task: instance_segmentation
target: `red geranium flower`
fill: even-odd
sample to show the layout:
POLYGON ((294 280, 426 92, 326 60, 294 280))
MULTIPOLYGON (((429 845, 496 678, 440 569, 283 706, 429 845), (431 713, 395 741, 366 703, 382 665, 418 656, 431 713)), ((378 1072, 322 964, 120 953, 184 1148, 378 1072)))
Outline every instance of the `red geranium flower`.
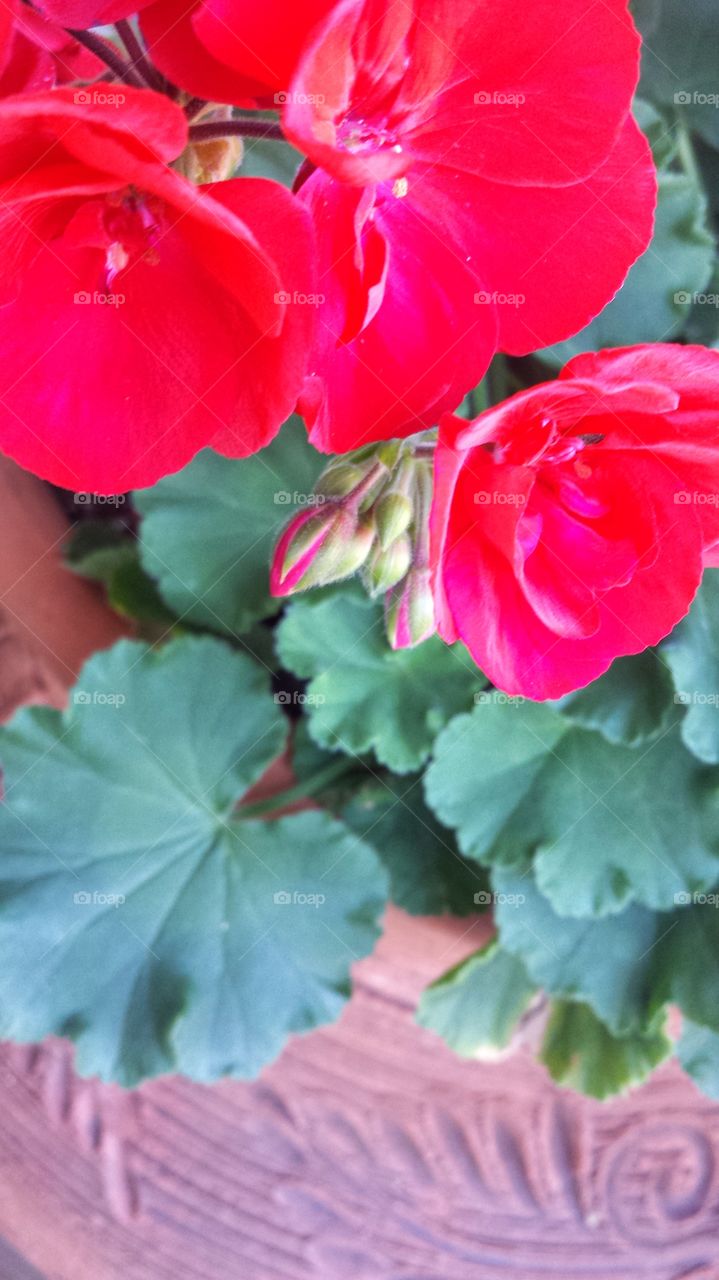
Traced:
POLYGON ((79 79, 91 79, 101 74, 105 67, 94 55, 69 36, 67 32, 18 0, 17 4, 3 3, 0 19, 0 96, 51 88, 56 84, 79 79))
POLYGON ((141 26, 153 61, 172 81, 194 94, 211 100, 243 105, 254 100, 282 103, 304 45, 315 24, 331 8, 332 0, 307 0, 289 5, 282 0, 204 0, 189 6, 182 0, 156 0, 142 9, 141 26))
POLYGON ((187 125, 182 110, 163 96, 118 84, 10 98, 0 104, 0 224, 5 247, 0 316, 0 448, 24 466, 64 487, 107 492, 147 485, 184 464, 208 443, 233 456, 245 456, 267 444, 295 407, 312 335, 314 307, 292 305, 293 294, 313 290, 313 247, 308 214, 287 190, 266 180, 238 179, 197 188, 167 166, 186 145, 187 125))
POLYGON ((319 230, 320 288, 326 296, 312 372, 301 404, 318 448, 339 451, 430 425, 480 379, 495 349, 524 355, 580 330, 611 298, 651 238, 655 183, 648 145, 628 113, 638 74, 638 37, 623 0, 587 6, 584 0, 534 0, 529 6, 501 0, 480 6, 463 0, 342 0, 324 20, 301 61, 284 110, 284 130, 318 168, 300 189, 319 230))
POLYGON ((601 675, 616 657, 640 652, 664 638, 688 610, 699 585, 708 550, 719 538, 719 354, 696 347, 658 345, 579 356, 567 366, 557 382, 536 386, 469 422, 450 415, 442 421, 435 465, 435 494, 432 515, 432 557, 439 630, 445 641, 463 640, 484 672, 502 690, 540 700, 559 697, 601 675))
POLYGON ((283 0, 196 0, 188 5, 185 0, 94 0, 43 0, 42 10, 64 27, 84 29, 124 19, 137 12, 151 61, 177 85, 192 94, 214 102, 250 105, 256 100, 283 100, 305 42, 315 25, 329 10, 334 0, 309 0, 289 5, 283 0))
POLYGON ((111 24, 134 14, 142 7, 142 0, 86 0, 42 0, 38 7, 53 21, 63 27, 78 30, 87 30, 94 27, 111 24))

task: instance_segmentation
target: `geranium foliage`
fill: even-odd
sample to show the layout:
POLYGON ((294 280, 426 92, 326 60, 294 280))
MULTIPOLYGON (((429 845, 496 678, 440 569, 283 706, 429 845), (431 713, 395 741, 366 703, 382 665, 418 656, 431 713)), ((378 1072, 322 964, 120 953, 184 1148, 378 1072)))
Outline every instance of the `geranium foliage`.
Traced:
POLYGON ((351 990, 351 965, 372 950, 388 903, 414 915, 492 913, 495 929, 485 946, 428 986, 417 1020, 467 1058, 504 1053, 528 1036, 553 1079, 601 1098, 637 1084, 671 1052, 669 1006, 685 1017, 677 1055, 704 1090, 719 1095, 719 415, 719 117, 715 69, 719 16, 711 0, 532 0, 312 0, 304 5, 242 0, 13 0, 0 11, 0 452, 53 485, 75 525, 64 549, 66 566, 96 583, 136 636, 89 660, 63 711, 26 708, 0 730, 5 802, 0 817, 0 1034, 24 1042, 59 1033, 75 1040, 79 1070, 128 1085, 169 1070, 205 1080, 257 1074, 296 1035, 337 1017, 351 990))

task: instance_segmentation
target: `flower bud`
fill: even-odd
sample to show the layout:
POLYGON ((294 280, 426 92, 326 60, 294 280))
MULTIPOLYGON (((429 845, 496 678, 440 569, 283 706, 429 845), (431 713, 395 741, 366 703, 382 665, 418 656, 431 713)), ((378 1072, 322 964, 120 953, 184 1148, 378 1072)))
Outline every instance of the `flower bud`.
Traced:
MULTIPOLYGON (((242 137, 232 136, 205 140, 189 144, 172 166, 195 184, 199 185, 223 180, 232 177, 243 159, 244 145, 242 137)), ((218 108, 215 104, 201 116, 204 122, 220 123, 225 120, 231 120, 233 112, 231 107, 218 108)))
POLYGON ((387 592, 402 580, 409 570, 412 559, 412 548, 410 538, 405 534, 394 540, 385 551, 379 543, 375 545, 365 567, 363 575, 366 587, 373 597, 387 592))
POLYGON ((414 514, 413 505, 409 497, 402 493, 390 491, 380 498, 374 509, 375 520, 381 547, 386 551, 396 539, 400 538, 409 528, 412 522, 414 514))
POLYGON ((430 637, 436 630, 435 615, 429 569, 417 568, 411 570, 386 598, 385 607, 385 619, 387 634, 391 646, 394 650, 415 647, 430 637))
POLYGON ((330 466, 320 477, 315 488, 317 492, 328 497, 339 498, 344 497, 351 493, 364 478, 367 469, 350 463, 338 463, 330 466))
POLYGON ((375 531, 371 520, 358 520, 355 513, 335 503, 329 503, 319 510, 304 511, 292 520, 282 535, 275 550, 270 575, 271 595, 283 596, 315 586, 323 586, 350 576, 363 565, 369 554, 375 539, 375 531))

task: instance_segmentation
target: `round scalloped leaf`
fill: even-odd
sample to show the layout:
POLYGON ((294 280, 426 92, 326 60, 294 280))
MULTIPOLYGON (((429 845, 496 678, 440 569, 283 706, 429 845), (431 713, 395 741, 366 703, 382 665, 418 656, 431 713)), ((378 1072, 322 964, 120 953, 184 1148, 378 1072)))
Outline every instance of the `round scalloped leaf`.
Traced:
POLYGON ((553 705, 569 720, 582 727, 596 730, 614 744, 635 747, 651 741, 669 728, 675 716, 674 686, 665 656, 650 649, 636 656, 616 660, 605 674, 587 686, 567 695, 553 705))
POLYGON ((709 1097, 719 1101, 719 1033, 685 1019, 682 1026, 682 1033, 677 1044, 677 1056, 683 1068, 693 1079, 699 1088, 709 1097))
POLYGON ((663 1010, 643 1028, 624 1036, 614 1036, 588 1006, 582 1003, 559 1001, 554 1004, 539 1057, 556 1082, 601 1100, 623 1093, 642 1083, 653 1070, 670 1055, 673 1045, 664 1031, 665 1015, 663 1010))
POLYGON ((494 865, 535 866, 539 887, 560 915, 584 917, 618 912, 632 900, 660 910, 672 910, 677 893, 709 890, 719 879, 719 837, 717 827, 717 771, 701 766, 683 745, 676 726, 638 751, 612 744, 602 734, 580 729, 550 707, 483 694, 471 715, 456 718, 437 739, 434 761, 426 773, 426 797, 439 819, 457 831, 460 848, 467 855, 494 865))
POLYGON ((294 507, 308 501, 323 461, 307 441, 302 425, 291 420, 267 448, 246 459, 230 459, 205 449, 184 470, 163 479, 150 489, 136 491, 134 501, 143 518, 140 531, 142 565, 157 581, 161 595, 182 621, 234 636, 244 633, 258 620, 277 613, 282 603, 269 595, 269 566, 274 542, 294 507))
POLYGON ((509 1043, 517 1023, 536 991, 520 959, 501 948, 497 940, 493 939, 484 947, 443 975, 422 993, 416 1018, 420 1025, 440 1035, 453 1050, 462 1056, 473 1057, 484 1051, 502 1050, 509 1043))
POLYGON ((641 93, 652 100, 671 107, 687 120, 688 126, 700 132, 714 147, 719 146, 719 90, 717 84, 716 51, 719 40, 719 11, 714 0, 633 0, 634 15, 643 37, 641 93))
POLYGON ((719 893, 677 894, 674 911, 655 913, 634 905, 621 913, 596 920, 580 920, 559 916, 539 890, 531 874, 519 875, 513 869, 499 868, 493 874, 496 921, 502 946, 521 959, 533 981, 552 995, 586 1002, 614 1035, 623 1036, 635 1032, 645 1033, 666 1004, 677 1004, 688 1018, 719 1033, 719 1005, 716 999, 719 977, 719 893))
POLYGON ((86 664, 65 714, 41 708, 22 711, 0 735, 7 798, 0 817, 2 856, 0 883, 0 1035, 30 1042, 50 1034, 69 1035, 77 1042, 79 1071, 128 1085, 161 1072, 178 1071, 204 1081, 228 1074, 252 1077, 280 1051, 289 1033, 306 1031, 337 1016, 349 991, 351 962, 371 949, 386 894, 386 877, 374 853, 343 826, 319 810, 267 822, 243 817, 236 804, 284 745, 285 722, 256 663, 214 638, 183 637, 156 651, 125 641, 86 664))
POLYGON ((471 704, 473 693, 486 683, 462 645, 447 646, 435 635, 416 648, 392 651, 385 636, 382 609, 359 592, 346 590, 293 602, 277 630, 277 651, 281 663, 298 677, 310 680, 305 705, 311 737, 322 747, 359 756, 372 750, 380 762, 400 775, 419 769, 428 757, 436 734, 456 712, 471 704))
POLYGON ((684 743, 699 759, 711 764, 719 764, 719 570, 707 570, 689 614, 678 626, 662 647, 662 653, 672 672, 676 690, 675 701, 686 708, 681 730, 684 743))
POLYGON ((489 896, 487 874, 475 861, 465 859, 458 850, 453 834, 440 824, 424 802, 420 775, 399 778, 383 772, 382 776, 369 778, 341 808, 341 819, 374 847, 390 875, 392 901, 412 915, 440 915, 444 913, 465 916, 481 911, 489 896))

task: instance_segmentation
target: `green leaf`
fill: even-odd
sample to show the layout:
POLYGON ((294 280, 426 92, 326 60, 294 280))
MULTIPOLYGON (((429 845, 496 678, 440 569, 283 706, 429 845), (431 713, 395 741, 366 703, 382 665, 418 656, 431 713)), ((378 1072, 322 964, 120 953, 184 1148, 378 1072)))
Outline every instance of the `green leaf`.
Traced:
POLYGON ((228 459, 206 449, 182 471, 133 496, 143 519, 140 533, 142 562, 147 572, 157 579, 161 595, 181 620, 234 636, 247 631, 253 623, 278 611, 282 603, 269 596, 269 565, 274 542, 297 503, 307 502, 323 461, 309 445, 303 429, 297 422, 289 422, 269 447, 246 459, 228 459))
POLYGON ((308 596, 291 604, 277 631, 278 655, 282 664, 300 678, 309 679, 306 706, 311 737, 324 748, 360 755, 372 750, 381 763, 400 775, 418 769, 429 755, 435 735, 453 714, 471 703, 474 691, 486 682, 462 646, 447 647, 436 635, 417 648, 393 652, 386 641, 381 607, 364 597, 359 591, 334 591, 318 600, 308 596))
POLYGON ((676 701, 687 708, 681 729, 684 743, 699 759, 711 764, 719 764, 719 570, 705 570, 703 581, 689 614, 678 626, 662 647, 662 652, 672 672, 676 689, 676 701))
MULTIPOLYGON (((633 267, 618 294, 592 322, 575 337, 538 352, 540 360, 560 368, 576 354, 610 347, 671 340, 683 331, 689 322, 695 297, 702 294, 711 277, 715 254, 715 243, 708 226, 707 202, 699 176, 694 171, 680 172, 668 165, 673 162, 673 150, 658 170, 659 186, 655 230, 651 245, 633 267)), ((670 131, 665 123, 659 132, 660 144, 665 147, 670 131)))
POLYGON ((121 615, 141 622, 159 624, 163 631, 173 626, 176 616, 165 606, 152 579, 145 573, 140 564, 138 545, 125 524, 112 521, 88 521, 77 526, 63 550, 65 564, 79 575, 101 583, 105 586, 109 604, 121 615))
POLYGON ((522 959, 532 979, 551 994, 587 1002, 613 1033, 622 1035, 645 1028, 666 1004, 677 1003, 689 1019, 719 1032, 719 1005, 715 997, 719 984, 719 893, 676 895, 676 909, 670 913, 655 913, 634 905, 619 914, 596 920, 578 920, 559 916, 540 892, 532 876, 503 868, 492 873, 495 890, 495 916, 502 946, 522 959))
POLYGON ((539 890, 530 874, 520 875, 508 868, 501 868, 492 873, 495 892, 495 917, 502 947, 522 960, 531 979, 550 994, 587 1002, 613 1033, 621 1035, 641 1029, 664 1001, 655 1002, 652 983, 654 958, 652 952, 658 937, 657 922, 663 919, 665 928, 670 926, 670 917, 660 917, 644 908, 632 906, 621 913, 596 920, 579 920, 559 916, 539 890))
POLYGON ((561 714, 578 726, 598 731, 611 743, 633 747, 650 742, 668 728, 675 715, 674 688, 669 669, 661 654, 648 650, 640 655, 616 660, 607 673, 586 687, 564 697, 553 705, 561 714))
POLYGON ((558 744, 539 779, 533 798, 534 833, 539 837, 534 864, 538 886, 560 914, 572 916, 600 915, 619 910, 632 900, 659 910, 670 910, 678 893, 708 890, 719 880, 719 832, 716 825, 717 774, 702 767, 683 747, 677 727, 646 748, 635 752, 608 744, 601 736, 574 729, 558 744))
POLYGON ((677 1055, 684 1070, 692 1077, 699 1088, 709 1097, 719 1101, 719 1033, 685 1019, 682 1028, 682 1033, 677 1045, 677 1055))
POLYGON ((240 172, 243 177, 259 177, 271 179, 291 189, 303 158, 301 154, 288 143, 270 139, 244 139, 244 150, 240 172))
POLYGON ((210 637, 183 637, 156 651, 124 641, 85 666, 67 712, 25 709, 0 734, 7 800, 0 816, 0 1034, 23 1042, 51 1034, 68 1035, 78 1042, 78 1070, 131 1086, 147 1076, 174 1070, 205 1081, 227 1074, 253 1076, 280 1051, 287 1036, 336 1017, 349 990, 349 965, 373 947, 387 880, 373 852, 328 815, 312 811, 266 823, 241 816, 236 803, 283 747, 286 722, 267 690, 263 673, 250 659, 210 637))
POLYGON ((127 525, 120 519, 114 520, 89 520, 77 524, 63 546, 63 558, 66 565, 78 575, 106 584, 118 565, 126 563, 132 557, 134 540, 127 525))
POLYGON ((429 806, 443 823, 456 831, 460 849, 466 856, 489 861, 526 861, 526 853, 515 843, 513 818, 545 764, 547 755, 568 730, 568 724, 550 709, 541 705, 489 693, 481 695, 471 714, 456 717, 438 737, 434 750, 434 759, 425 775, 425 794, 429 806), (509 840, 503 839, 509 827, 509 840))
POLYGON ((707 894, 677 895, 678 909, 669 917, 662 915, 656 917, 657 940, 652 952, 655 1004, 677 1003, 688 1018, 719 1032, 719 1004, 716 995, 719 985, 719 893, 712 892, 707 894))
POLYGON ((631 899, 661 910, 671 910, 677 893, 709 890, 719 878, 719 835, 716 822, 717 773, 700 766, 684 748, 676 727, 638 752, 612 744, 601 734, 577 728, 545 705, 502 701, 480 701, 471 715, 455 719, 437 739, 434 761, 426 775, 426 799, 441 821, 456 830, 462 852, 491 864, 529 867, 534 862, 538 885, 560 915, 588 916, 620 911, 631 899))
POLYGON ((719 145, 719 118, 716 61, 716 52, 719 41, 719 14, 715 0, 660 0, 633 0, 632 8, 643 37, 641 92, 658 103, 673 107, 686 119, 690 127, 697 130, 713 145, 719 145))
POLYGON ((601 1100, 626 1091, 642 1082, 671 1053, 673 1045, 663 1031, 665 1016, 663 1012, 644 1029, 621 1037, 613 1035, 586 1004, 560 1001, 555 1003, 539 1057, 556 1082, 601 1100))
POLYGON ((465 916, 482 910, 490 898, 486 874, 476 864, 463 858, 456 845, 453 834, 441 825, 424 803, 420 775, 398 778, 384 772, 382 778, 369 778, 341 810, 341 817, 356 833, 373 846, 389 872, 392 901, 412 915, 440 915, 444 913, 465 916))
POLYGON ((521 962, 517 958, 502 950, 494 938, 483 948, 446 973, 423 992, 416 1015, 419 1024, 441 1036, 454 1051, 463 1056, 474 1057, 481 1051, 502 1049, 509 1043, 517 1023, 536 991, 521 962))

